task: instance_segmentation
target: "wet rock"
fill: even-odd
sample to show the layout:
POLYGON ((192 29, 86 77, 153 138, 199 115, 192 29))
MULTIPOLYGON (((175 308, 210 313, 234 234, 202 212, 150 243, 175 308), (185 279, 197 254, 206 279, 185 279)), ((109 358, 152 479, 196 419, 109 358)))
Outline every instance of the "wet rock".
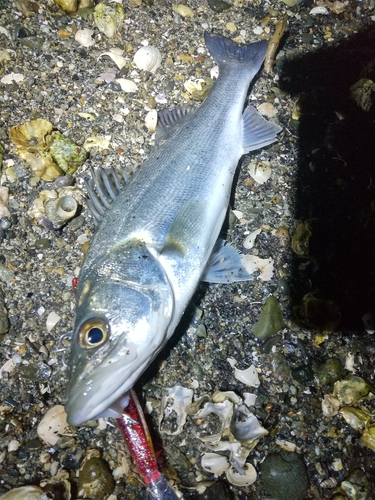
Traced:
POLYGON ((280 307, 276 298, 272 295, 266 298, 265 303, 258 320, 253 326, 252 331, 255 336, 260 339, 264 339, 271 336, 276 334, 282 327, 283 322, 282 313, 280 307))
POLYGON ((309 365, 302 365, 298 367, 293 369, 292 370, 292 375, 295 380, 304 385, 309 385, 313 382, 314 378, 314 374, 311 366, 309 365))
POLYGON ((100 458, 94 457, 86 461, 81 469, 78 481, 78 495, 84 497, 88 497, 94 500, 102 500, 112 493, 115 486, 115 482, 108 466, 106 462, 100 458))
POLYGON ((345 374, 345 370, 339 359, 335 358, 330 358, 316 369, 316 376, 318 380, 320 385, 325 385, 332 384, 339 380, 343 378, 345 374))
POLYGON ((36 240, 34 244, 36 248, 41 249, 45 249, 49 248, 51 244, 51 240, 47 238, 43 238, 36 240))
POLYGON ((302 458, 298 455, 294 453, 269 454, 260 466, 261 474, 261 480, 266 491, 274 500, 303 500, 309 487, 308 478, 305 465, 302 458))
POLYGON ((233 6, 223 0, 208 0, 208 2, 207 2, 212 11, 216 13, 220 13, 231 8, 233 6))
POLYGON ((276 381, 281 382, 290 378, 291 370, 288 364, 284 355, 276 352, 272 357, 272 370, 274 377, 276 381))
POLYGON ((233 496, 230 491, 227 485, 223 481, 219 481, 210 487, 206 489, 204 493, 198 497, 201 500, 229 500, 233 498, 233 496))

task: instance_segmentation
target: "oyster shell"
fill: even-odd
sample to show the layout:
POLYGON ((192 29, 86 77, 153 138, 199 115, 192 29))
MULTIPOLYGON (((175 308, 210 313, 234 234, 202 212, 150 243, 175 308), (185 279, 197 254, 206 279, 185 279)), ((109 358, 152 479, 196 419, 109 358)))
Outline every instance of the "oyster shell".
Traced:
POLYGON ((161 66, 162 56, 160 51, 157 47, 149 46, 144 46, 139 49, 134 56, 133 62, 137 68, 144 71, 155 72, 161 66))
POLYGON ((124 10, 122 4, 113 1, 111 5, 100 3, 95 7, 94 12, 94 21, 97 28, 109 38, 113 38, 120 29, 122 25, 125 18, 124 10))

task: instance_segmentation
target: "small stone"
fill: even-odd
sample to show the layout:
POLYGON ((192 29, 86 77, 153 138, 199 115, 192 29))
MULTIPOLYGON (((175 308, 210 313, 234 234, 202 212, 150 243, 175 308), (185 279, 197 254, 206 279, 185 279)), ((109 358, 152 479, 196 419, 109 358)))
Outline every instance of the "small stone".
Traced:
POLYGON ((111 494, 115 486, 115 482, 108 466, 106 462, 100 458, 94 457, 85 462, 80 471, 78 482, 78 495, 85 498, 89 497, 93 500, 101 500, 111 494))
POLYGON ((216 13, 220 13, 231 8, 233 6, 223 0, 208 0, 207 3, 211 10, 216 13))
POLYGON ((51 245, 51 240, 50 240, 47 238, 42 238, 40 239, 39 239, 34 242, 34 246, 39 249, 46 249, 50 247, 51 245))
POLYGON ((276 334, 282 328, 283 320, 282 313, 280 307, 276 298, 272 295, 266 298, 265 304, 262 310, 258 320, 254 325, 252 329, 254 336, 260 339, 266 339, 266 338, 276 334))
POLYGON ((341 379, 345 377, 345 370, 340 360, 336 358, 329 358, 326 362, 319 366, 316 372, 316 376, 318 380, 320 385, 325 385, 332 384, 341 379))
POLYGON ((305 465, 303 459, 298 455, 294 453, 286 453, 274 454, 268 455, 264 461, 260 464, 261 476, 261 480, 266 491, 271 496, 276 500, 303 500, 309 487, 309 483, 305 465))

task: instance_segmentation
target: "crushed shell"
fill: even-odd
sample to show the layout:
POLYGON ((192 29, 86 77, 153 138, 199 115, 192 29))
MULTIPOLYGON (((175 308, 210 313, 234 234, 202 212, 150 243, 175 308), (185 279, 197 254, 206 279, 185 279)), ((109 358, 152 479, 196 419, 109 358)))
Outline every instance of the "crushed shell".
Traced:
POLYGON ((57 405, 49 410, 44 416, 39 424, 37 428, 37 433, 40 438, 45 442, 50 445, 54 446, 58 441, 63 434, 68 426, 67 421, 67 416, 64 407, 61 405, 57 405))

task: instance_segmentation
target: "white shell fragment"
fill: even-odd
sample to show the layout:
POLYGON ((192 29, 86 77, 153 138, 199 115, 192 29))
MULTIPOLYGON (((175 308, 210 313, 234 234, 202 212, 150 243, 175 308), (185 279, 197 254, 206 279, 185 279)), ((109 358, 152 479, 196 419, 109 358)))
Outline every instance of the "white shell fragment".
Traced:
POLYGON ((37 486, 25 486, 13 489, 1 496, 1 500, 41 500, 44 493, 42 489, 37 486))
POLYGON ((254 180, 260 184, 263 184, 268 181, 271 175, 272 171, 269 162, 261 162, 256 160, 249 163, 249 172, 251 176, 254 180))
POLYGON ((249 366, 246 370, 240 370, 235 367, 237 361, 233 358, 227 358, 227 360, 234 369, 235 373, 234 374, 235 378, 243 383, 248 386, 253 387, 258 387, 260 384, 258 373, 254 365, 249 366))
POLYGON ((38 426, 37 431, 38 435, 43 441, 52 446, 56 444, 61 436, 64 434, 65 430, 68 426, 66 413, 62 405, 57 405, 49 410, 44 416, 38 426))
POLYGON ((127 93, 133 93, 137 92, 138 88, 137 84, 131 80, 127 79, 120 78, 115 80, 115 83, 118 83, 123 91, 127 93))
POLYGON ((161 417, 159 421, 159 428, 161 433, 169 435, 176 435, 180 434, 186 421, 187 415, 186 408, 192 403, 193 395, 193 390, 178 385, 171 388, 166 388, 166 393, 163 394, 161 405, 161 417), (170 420, 172 416, 175 418, 174 427, 177 429, 173 431, 162 428, 163 420, 167 418, 170 420))
POLYGON ((216 80, 218 78, 219 74, 219 67, 217 65, 212 68, 211 67, 210 74, 211 78, 214 80, 216 80))
POLYGON ((272 279, 274 270, 274 261, 271 257, 267 259, 263 259, 257 256, 253 255, 243 255, 241 258, 241 262, 245 268, 248 273, 251 274, 256 271, 259 271, 258 279, 261 281, 269 281, 272 279))
POLYGON ((230 429, 235 439, 240 442, 250 442, 268 434, 268 431, 262 427, 259 421, 255 415, 244 405, 240 405, 235 407, 230 429))
POLYGON ((215 434, 207 435, 200 435, 198 438, 204 442, 215 444, 219 442, 225 429, 229 428, 231 419, 233 414, 233 403, 227 400, 220 403, 213 403, 209 402, 205 404, 203 408, 194 416, 200 419, 205 417, 211 414, 216 414, 220 418, 221 422, 221 428, 219 432, 215 434))
POLYGON ((251 464, 247 463, 244 466, 243 470, 237 470, 234 466, 230 467, 226 473, 227 480, 232 484, 239 487, 248 486, 254 483, 257 477, 257 473, 254 467, 251 464))
POLYGON ((245 239, 243 244, 244 248, 249 249, 253 248, 255 244, 256 237, 261 233, 262 229, 263 228, 258 228, 260 229, 255 230, 248 235, 245 239))
POLYGON ((257 108, 260 114, 267 117, 268 118, 273 118, 277 115, 278 111, 277 110, 273 105, 274 104, 267 102, 265 102, 260 105, 257 108))
POLYGON ((158 119, 158 114, 156 110, 154 109, 152 110, 151 110, 146 114, 145 121, 146 126, 148 130, 152 133, 154 133, 155 132, 158 119))
POLYGON ((48 315, 46 323, 47 330, 49 333, 60 320, 61 318, 58 314, 53 311, 48 315))
POLYGON ((175 13, 184 18, 194 17, 194 13, 192 9, 183 4, 174 4, 172 7, 172 9, 175 13))
POLYGON ((161 66, 162 56, 160 51, 157 47, 151 46, 143 46, 135 53, 134 57, 133 62, 138 69, 144 71, 155 72, 161 66))
POLYGON ((206 471, 214 474, 219 476, 228 470, 230 466, 227 457, 212 452, 210 453, 206 453, 202 456, 201 461, 201 465, 202 469, 206 471))
POLYGON ((297 448, 297 446, 295 443, 285 440, 276 440, 276 444, 282 448, 284 450, 290 452, 296 452, 297 448))
POLYGON ((120 48, 120 50, 114 48, 110 51, 102 53, 98 56, 98 60, 99 59, 104 56, 107 56, 111 58, 115 63, 120 70, 126 65, 126 60, 124 56, 123 58, 122 52, 123 52, 120 48))
POLYGON ((9 194, 9 190, 8 188, 4 186, 0 186, 0 218, 6 217, 10 217, 10 212, 8 206, 9 194))
POLYGON ((89 47, 95 44, 95 40, 93 39, 94 31, 88 28, 84 28, 84 29, 77 30, 76 34, 75 35, 75 41, 84 47, 89 47))
POLYGON ((18 83, 24 80, 24 75, 20 73, 16 73, 12 72, 12 73, 6 75, 1 78, 1 83, 8 84, 18 83))
POLYGON ((311 15, 328 15, 329 13, 328 9, 326 7, 322 6, 318 6, 313 8, 312 8, 309 13, 311 15))

